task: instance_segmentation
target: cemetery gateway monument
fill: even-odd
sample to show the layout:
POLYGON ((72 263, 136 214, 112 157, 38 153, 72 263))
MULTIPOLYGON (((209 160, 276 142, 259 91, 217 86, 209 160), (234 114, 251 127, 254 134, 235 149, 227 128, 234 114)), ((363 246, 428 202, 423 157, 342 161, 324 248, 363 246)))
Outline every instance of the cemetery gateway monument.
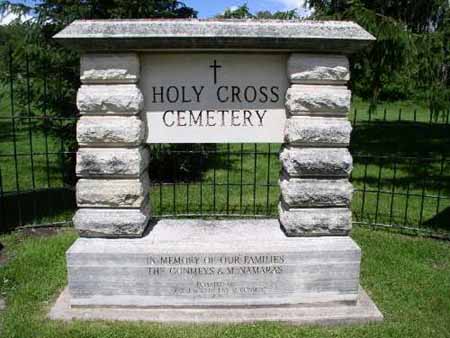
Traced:
POLYGON ((80 237, 67 252, 68 288, 63 292, 49 315, 53 318, 119 319, 170 322, 244 322, 271 320, 298 323, 345 323, 381 320, 382 315, 359 285, 361 250, 350 237, 352 185, 347 181, 352 168, 352 158, 347 148, 352 127, 347 119, 351 95, 346 85, 350 76, 347 56, 366 47, 374 38, 359 26, 350 22, 336 22, 153 20, 74 21, 55 37, 64 45, 81 52, 81 85, 76 98, 81 117, 77 126, 78 153, 76 171, 79 178, 76 195, 79 208, 73 220, 80 237), (254 143, 283 143, 281 159, 279 219, 253 220, 151 220, 149 205, 149 143, 254 143))

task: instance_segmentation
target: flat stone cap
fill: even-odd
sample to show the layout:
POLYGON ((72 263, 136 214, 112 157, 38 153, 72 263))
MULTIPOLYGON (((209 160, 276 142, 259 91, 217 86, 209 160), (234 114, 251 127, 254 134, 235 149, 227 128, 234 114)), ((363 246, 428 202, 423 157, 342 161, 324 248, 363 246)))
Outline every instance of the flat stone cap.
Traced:
POLYGON ((76 20, 53 37, 67 47, 83 51, 99 52, 104 51, 176 50, 187 50, 191 49, 204 50, 249 50, 292 51, 351 54, 360 50, 376 39, 356 23, 343 21, 291 21, 269 20, 238 20, 156 19, 141 19, 137 20, 76 20))

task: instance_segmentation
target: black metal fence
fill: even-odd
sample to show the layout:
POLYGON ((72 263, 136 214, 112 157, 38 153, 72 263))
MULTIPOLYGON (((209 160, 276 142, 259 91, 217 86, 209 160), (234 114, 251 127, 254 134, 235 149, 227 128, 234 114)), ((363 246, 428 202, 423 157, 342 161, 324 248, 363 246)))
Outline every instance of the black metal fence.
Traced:
MULTIPOLYGON (((75 116, 66 108, 72 105, 76 88, 71 88, 72 92, 59 90, 64 87, 64 66, 38 65, 32 57, 22 57, 20 66, 9 50, 1 71, 0 94, 0 231, 7 231, 19 226, 69 223, 75 209, 74 176, 75 152, 75 116)), ((352 207, 355 223, 382 227, 450 239, 450 135, 449 112, 429 113, 423 108, 412 109, 393 106, 373 112, 366 108, 362 102, 356 102, 350 117, 354 127, 351 148, 354 159, 352 179, 355 189, 352 207)), ((280 144, 224 144, 202 145, 151 145, 151 162, 150 169, 152 214, 158 217, 276 217, 279 194, 278 182, 280 167, 278 157, 280 144)))

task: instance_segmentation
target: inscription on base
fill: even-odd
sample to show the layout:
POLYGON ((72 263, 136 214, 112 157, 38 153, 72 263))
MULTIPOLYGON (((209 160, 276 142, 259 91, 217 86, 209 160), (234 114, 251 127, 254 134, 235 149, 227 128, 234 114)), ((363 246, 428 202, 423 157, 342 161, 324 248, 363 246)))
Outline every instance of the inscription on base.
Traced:
POLYGON ((270 255, 266 256, 262 255, 257 256, 245 255, 199 256, 194 255, 192 256, 148 256, 146 260, 148 267, 148 274, 153 279, 160 277, 165 278, 172 276, 187 276, 191 277, 192 285, 180 287, 176 285, 169 290, 172 295, 207 295, 210 297, 217 297, 235 295, 264 294, 267 288, 263 286, 255 286, 250 283, 246 286, 237 284, 230 281, 220 281, 221 277, 231 276, 254 275, 283 274, 283 265, 286 261, 286 257, 282 255, 270 255), (213 277, 218 278, 213 280, 200 280, 204 276, 213 277))

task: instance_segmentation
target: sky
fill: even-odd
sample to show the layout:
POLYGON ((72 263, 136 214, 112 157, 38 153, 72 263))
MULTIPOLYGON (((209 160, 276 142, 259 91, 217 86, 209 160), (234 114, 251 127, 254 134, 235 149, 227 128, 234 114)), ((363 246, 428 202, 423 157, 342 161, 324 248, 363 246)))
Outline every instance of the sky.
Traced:
POLYGON ((247 3, 251 11, 252 12, 263 11, 267 10, 272 12, 289 10, 299 8, 299 13, 306 13, 305 9, 303 8, 304 0, 187 0, 181 1, 197 10, 200 18, 209 18, 221 13, 226 9, 235 7, 247 3))
MULTIPOLYGON (((208 18, 216 16, 218 14, 222 13, 228 8, 232 9, 243 4, 247 3, 251 12, 265 11, 267 10, 272 12, 298 9, 299 14, 303 15, 307 15, 308 11, 303 8, 305 0, 180 0, 182 2, 198 11, 198 16, 201 18, 208 18)), ((0 24, 7 24, 16 17, 15 16, 6 12, 5 15, 0 17, 0 24)), ((14 0, 11 2, 24 2, 32 5, 36 0, 14 0)))

